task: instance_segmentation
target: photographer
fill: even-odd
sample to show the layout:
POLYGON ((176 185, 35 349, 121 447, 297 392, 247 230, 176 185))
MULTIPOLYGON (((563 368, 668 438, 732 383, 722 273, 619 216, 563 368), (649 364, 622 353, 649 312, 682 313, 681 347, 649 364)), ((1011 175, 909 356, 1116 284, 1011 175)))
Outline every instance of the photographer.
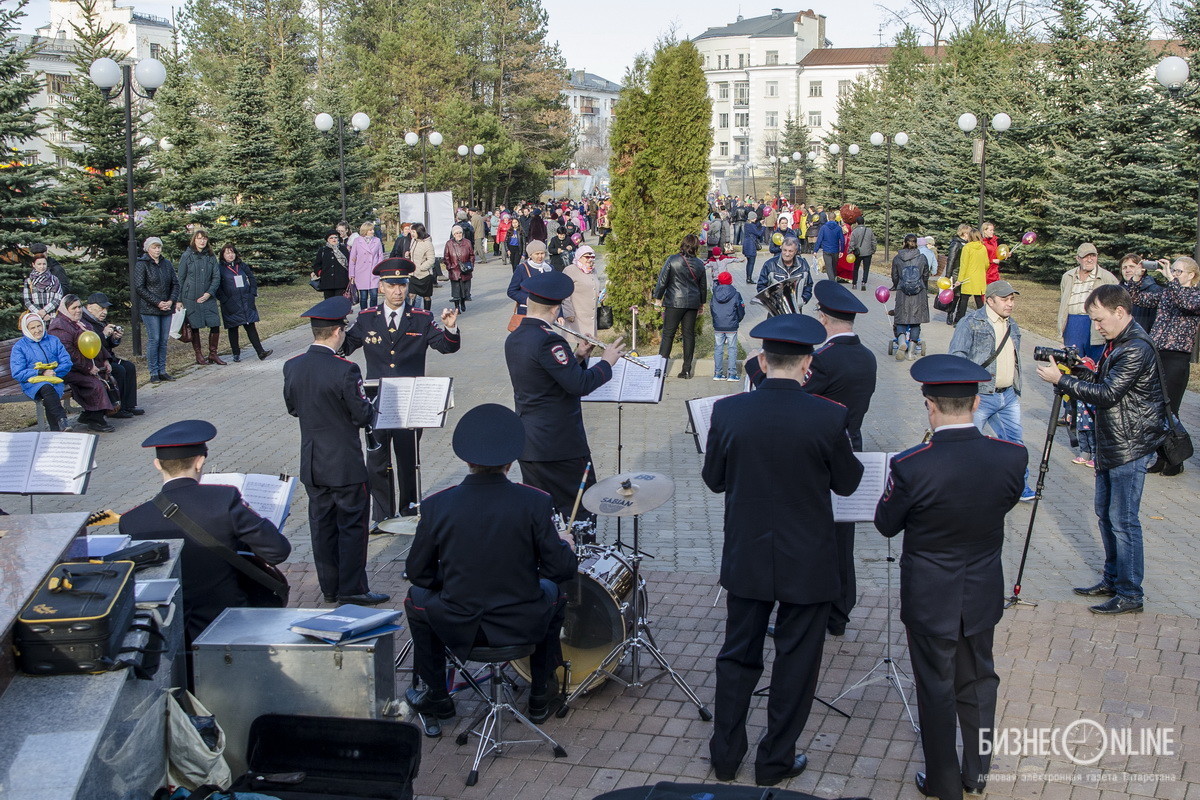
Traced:
POLYGON ((100 337, 102 344, 102 352, 112 369, 112 377, 118 391, 121 410, 111 416, 118 418, 127 418, 144 414, 144 410, 137 405, 137 382, 136 365, 132 362, 115 356, 115 348, 121 343, 123 336, 123 328, 106 322, 109 308, 112 304, 104 293, 94 292, 87 299, 87 303, 83 311, 81 322, 100 337))
POLYGON ((1063 375, 1055 358, 1038 366, 1038 376, 1079 401, 1096 407, 1095 505, 1105 556, 1102 579, 1093 586, 1073 589, 1077 594, 1089 597, 1110 597, 1108 601, 1090 608, 1096 614, 1119 614, 1143 611, 1143 547, 1139 512, 1147 465, 1165 436, 1167 408, 1153 343, 1133 318, 1130 294, 1116 284, 1101 284, 1088 295, 1083 305, 1096 329, 1106 341, 1096 372, 1076 369, 1073 375, 1063 375))

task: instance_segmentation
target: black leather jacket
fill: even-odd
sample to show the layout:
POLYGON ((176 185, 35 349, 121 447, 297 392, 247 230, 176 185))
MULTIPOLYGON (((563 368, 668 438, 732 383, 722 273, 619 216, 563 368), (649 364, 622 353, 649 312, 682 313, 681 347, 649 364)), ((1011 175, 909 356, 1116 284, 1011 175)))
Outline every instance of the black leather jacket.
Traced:
POLYGON ((947 253, 947 271, 946 275, 952 279, 957 279, 959 270, 961 251, 965 241, 956 235, 950 241, 947 253))
POLYGON ((1063 376, 1059 385, 1065 393, 1096 408, 1095 438, 1096 446, 1095 461, 1098 469, 1111 469, 1152 453, 1164 439, 1167 431, 1166 403, 1153 344, 1142 327, 1132 320, 1125 330, 1109 343, 1111 350, 1102 358, 1096 373, 1083 373, 1083 377, 1063 376))
POLYGON ((707 289, 706 270, 702 261, 694 256, 685 258, 680 252, 668 257, 660 271, 653 293, 654 299, 662 299, 665 307, 689 309, 700 309, 707 301, 707 289))
POLYGON ((142 254, 135 264, 134 277, 134 287, 139 303, 139 314, 143 316, 167 316, 172 314, 174 310, 163 310, 158 307, 157 303, 168 300, 174 303, 179 301, 180 285, 172 262, 163 255, 156 264, 148 254, 142 254))

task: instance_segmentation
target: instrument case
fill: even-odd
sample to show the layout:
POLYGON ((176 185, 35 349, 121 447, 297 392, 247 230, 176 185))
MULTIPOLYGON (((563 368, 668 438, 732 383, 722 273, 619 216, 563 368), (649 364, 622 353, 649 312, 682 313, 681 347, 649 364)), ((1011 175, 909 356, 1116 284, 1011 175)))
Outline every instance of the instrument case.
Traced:
POLYGON ((130 561, 115 561, 104 563, 65 563, 55 567, 19 614, 15 627, 15 642, 21 668, 33 675, 56 675, 106 672, 113 667, 134 617, 134 563, 130 561))
POLYGON ((259 792, 282 800, 411 800, 420 762, 421 732, 414 724, 397 721, 275 714, 266 714, 255 719, 251 726, 246 758, 251 770, 234 781, 231 791, 259 792))

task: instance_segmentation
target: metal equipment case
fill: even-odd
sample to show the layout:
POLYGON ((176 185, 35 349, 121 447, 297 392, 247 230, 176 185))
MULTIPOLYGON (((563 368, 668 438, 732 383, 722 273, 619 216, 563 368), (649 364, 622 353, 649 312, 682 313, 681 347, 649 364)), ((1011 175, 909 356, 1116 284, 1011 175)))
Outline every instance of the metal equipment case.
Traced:
POLYGON ((391 635, 344 646, 326 645, 291 632, 288 627, 296 621, 322 612, 314 609, 232 608, 225 610, 193 643, 196 697, 215 715, 227 736, 226 760, 235 775, 247 771, 245 759, 251 724, 262 714, 279 714, 380 719, 395 693, 394 641, 391 635))

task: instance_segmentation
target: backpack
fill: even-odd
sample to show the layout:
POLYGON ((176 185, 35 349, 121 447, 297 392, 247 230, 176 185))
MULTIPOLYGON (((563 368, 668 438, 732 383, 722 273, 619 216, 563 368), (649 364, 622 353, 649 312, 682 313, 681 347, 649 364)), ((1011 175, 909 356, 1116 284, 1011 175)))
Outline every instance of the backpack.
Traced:
POLYGON ((899 287, 903 294, 911 296, 920 294, 924 290, 924 286, 921 280, 921 264, 917 263, 906 263, 901 267, 899 287))

